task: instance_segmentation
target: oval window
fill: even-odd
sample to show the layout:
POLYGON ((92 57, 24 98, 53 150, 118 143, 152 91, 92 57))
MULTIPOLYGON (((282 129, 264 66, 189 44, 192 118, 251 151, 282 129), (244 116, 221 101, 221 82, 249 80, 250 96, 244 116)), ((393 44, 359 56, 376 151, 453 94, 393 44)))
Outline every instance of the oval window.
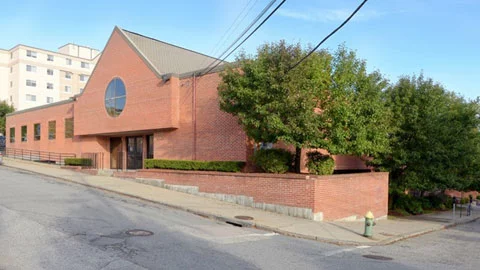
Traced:
POLYGON ((106 90, 105 99, 105 107, 107 112, 110 116, 115 117, 119 116, 123 110, 125 106, 126 98, 126 91, 125 86, 122 80, 118 78, 114 78, 109 84, 106 90))

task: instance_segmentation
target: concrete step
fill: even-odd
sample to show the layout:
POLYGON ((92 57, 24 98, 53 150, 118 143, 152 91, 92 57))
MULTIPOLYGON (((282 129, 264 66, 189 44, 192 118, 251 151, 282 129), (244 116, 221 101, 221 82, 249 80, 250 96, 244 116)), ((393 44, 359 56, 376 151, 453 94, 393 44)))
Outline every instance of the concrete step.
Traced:
POLYGON ((97 175, 102 176, 106 176, 110 177, 113 176, 114 171, 112 170, 98 170, 97 175))
POLYGON ((177 185, 168 184, 164 184, 163 187, 170 190, 192 194, 197 195, 199 192, 199 188, 196 186, 177 185))
POLYGON ((143 178, 136 178, 132 180, 138 183, 145 184, 149 185, 163 188, 165 184, 163 179, 159 179, 143 178))

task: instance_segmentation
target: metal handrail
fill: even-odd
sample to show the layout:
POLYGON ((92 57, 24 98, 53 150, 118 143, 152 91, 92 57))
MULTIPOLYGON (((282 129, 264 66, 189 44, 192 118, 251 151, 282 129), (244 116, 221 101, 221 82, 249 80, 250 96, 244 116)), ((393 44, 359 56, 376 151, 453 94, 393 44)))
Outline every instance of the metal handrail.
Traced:
POLYGON ((10 158, 26 160, 33 161, 49 163, 60 165, 65 165, 65 158, 75 158, 77 154, 69 153, 62 153, 42 151, 23 149, 9 148, 5 148, 5 156, 10 158))

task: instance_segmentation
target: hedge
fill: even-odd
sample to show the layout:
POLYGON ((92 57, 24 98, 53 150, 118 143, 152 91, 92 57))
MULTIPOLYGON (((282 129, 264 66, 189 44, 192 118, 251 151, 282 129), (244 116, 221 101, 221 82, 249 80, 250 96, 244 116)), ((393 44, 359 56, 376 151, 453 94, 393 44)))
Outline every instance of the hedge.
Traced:
POLYGON ((245 162, 235 161, 203 161, 181 160, 171 160, 149 159, 145 159, 145 169, 163 169, 186 170, 211 171, 234 172, 240 172, 243 167, 245 166, 245 162))
POLYGON ((64 163, 65 161, 65 165, 70 166, 85 166, 87 167, 92 166, 92 160, 88 158, 65 158, 64 163))
POLYGON ((332 157, 328 155, 325 155, 317 151, 313 151, 307 153, 308 160, 306 165, 309 170, 310 173, 318 175, 329 175, 333 174, 335 166, 335 163, 332 157))
POLYGON ((285 173, 292 167, 293 161, 293 155, 288 150, 282 149, 273 148, 271 149, 261 149, 256 151, 252 159, 255 165, 264 171, 264 172, 281 174, 285 173))

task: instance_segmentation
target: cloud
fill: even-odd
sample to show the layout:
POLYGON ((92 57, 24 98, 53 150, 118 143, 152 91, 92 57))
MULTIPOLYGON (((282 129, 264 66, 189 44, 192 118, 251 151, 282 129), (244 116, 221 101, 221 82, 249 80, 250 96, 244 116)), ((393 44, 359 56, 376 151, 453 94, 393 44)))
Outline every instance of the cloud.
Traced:
MULTIPOLYGON (((345 20, 352 12, 352 10, 344 9, 325 9, 305 11, 302 12, 288 9, 280 9, 277 14, 284 17, 308 21, 319 22, 339 22, 345 20)), ((381 12, 373 10, 368 10, 364 11, 361 11, 355 15, 355 17, 351 20, 364 21, 376 18, 381 17, 387 14, 386 12, 381 12)))

